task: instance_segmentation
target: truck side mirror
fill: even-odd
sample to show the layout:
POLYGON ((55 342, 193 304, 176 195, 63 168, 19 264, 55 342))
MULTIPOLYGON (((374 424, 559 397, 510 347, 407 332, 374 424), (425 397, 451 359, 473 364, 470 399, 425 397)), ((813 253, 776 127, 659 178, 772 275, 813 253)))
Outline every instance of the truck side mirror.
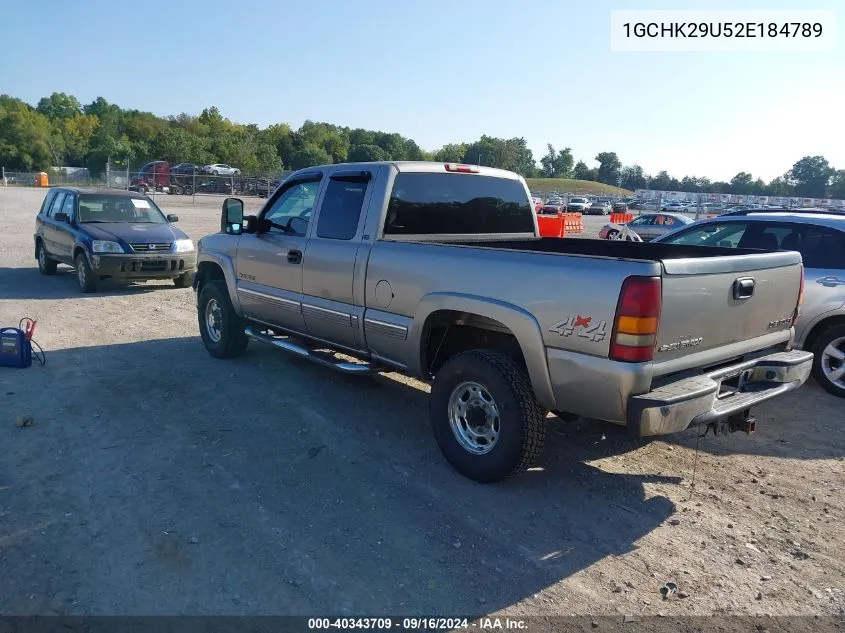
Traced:
POLYGON ((235 198, 227 198, 223 201, 221 217, 221 231, 231 235, 239 235, 243 232, 244 205, 242 200, 235 198))
POLYGON ((244 233, 253 234, 257 232, 257 228, 258 224, 257 220, 257 216, 253 215, 249 215, 244 217, 244 221, 243 230, 244 233))
POLYGON ((169 214, 165 217, 169 223, 173 223, 178 222, 178 216, 174 214, 169 214))

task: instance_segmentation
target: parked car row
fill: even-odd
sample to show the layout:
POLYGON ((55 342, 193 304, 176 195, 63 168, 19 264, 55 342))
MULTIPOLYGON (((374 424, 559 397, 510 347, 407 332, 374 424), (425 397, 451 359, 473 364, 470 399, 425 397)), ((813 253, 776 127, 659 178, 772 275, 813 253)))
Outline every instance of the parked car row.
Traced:
POLYGON ((273 183, 277 185, 280 180, 270 181, 265 177, 243 176, 240 169, 226 164, 212 164, 201 166, 190 163, 172 164, 166 161, 152 161, 142 166, 135 176, 131 178, 128 189, 140 193, 159 192, 177 195, 192 195, 196 193, 206 193, 255 195, 266 197, 272 189, 273 183))

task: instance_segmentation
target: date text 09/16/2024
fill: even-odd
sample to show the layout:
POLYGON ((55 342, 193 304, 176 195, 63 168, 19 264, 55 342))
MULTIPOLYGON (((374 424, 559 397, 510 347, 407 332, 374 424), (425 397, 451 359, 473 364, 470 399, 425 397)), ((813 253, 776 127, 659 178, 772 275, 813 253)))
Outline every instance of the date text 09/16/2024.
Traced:
POLYGON ((400 619, 396 619, 384 617, 376 618, 308 618, 308 630, 357 629, 384 630, 427 631, 445 631, 478 629, 479 630, 526 630, 526 624, 524 620, 505 617, 484 617, 473 620, 466 618, 424 617, 407 617, 400 619))

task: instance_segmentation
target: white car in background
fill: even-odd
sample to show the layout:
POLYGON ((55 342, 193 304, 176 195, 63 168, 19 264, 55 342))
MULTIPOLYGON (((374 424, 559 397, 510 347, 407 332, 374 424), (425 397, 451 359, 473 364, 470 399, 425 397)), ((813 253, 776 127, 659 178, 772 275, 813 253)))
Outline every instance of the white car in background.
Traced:
POLYGON ((583 197, 573 197, 569 199, 566 205, 566 210, 569 212, 576 212, 585 213, 590 206, 591 206, 591 202, 587 198, 583 197))
POLYGON ((216 175, 235 176, 240 174, 240 170, 238 168, 232 167, 226 164, 212 164, 203 166, 202 171, 207 174, 216 175))

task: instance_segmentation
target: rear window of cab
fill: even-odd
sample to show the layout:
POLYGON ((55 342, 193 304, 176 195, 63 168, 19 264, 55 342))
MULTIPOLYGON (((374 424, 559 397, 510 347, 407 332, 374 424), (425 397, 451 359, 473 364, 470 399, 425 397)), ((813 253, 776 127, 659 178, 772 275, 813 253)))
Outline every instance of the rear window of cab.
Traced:
POLYGON ((531 200, 521 181, 484 175, 451 173, 403 172, 396 176, 390 199, 384 230, 384 235, 483 234, 534 233, 534 216, 531 200))

